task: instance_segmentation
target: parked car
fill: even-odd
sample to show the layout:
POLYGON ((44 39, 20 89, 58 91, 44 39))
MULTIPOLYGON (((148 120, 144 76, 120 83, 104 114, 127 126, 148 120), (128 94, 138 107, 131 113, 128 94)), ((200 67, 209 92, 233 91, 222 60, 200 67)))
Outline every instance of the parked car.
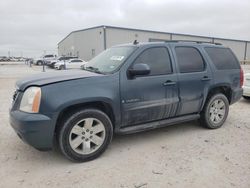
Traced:
POLYGON ((244 77, 245 77, 243 88, 243 98, 248 99, 246 100, 250 100, 250 73, 246 73, 244 77))
POLYGON ((196 42, 190 42, 170 41, 172 42, 137 43, 116 46, 106 50, 87 63, 85 70, 44 73, 19 80, 16 85, 17 89, 14 94, 12 106, 10 112, 10 123, 20 138, 37 149, 43 150, 52 149, 55 139, 61 151, 68 159, 81 162, 95 159, 105 151, 112 139, 114 133, 121 134, 133 133, 162 127, 178 123, 199 119, 202 125, 210 129, 215 129, 221 127, 227 118, 229 110, 229 106, 239 100, 242 96, 243 72, 237 59, 230 49, 221 45, 196 42))
POLYGON ((55 60, 47 61, 46 65, 51 68, 54 68, 54 66, 57 62, 62 61, 67 61, 71 59, 76 59, 79 57, 73 56, 62 56, 60 57, 55 60))
POLYGON ((67 61, 62 60, 64 61, 60 61, 56 63, 55 63, 54 67, 56 67, 54 68, 60 70, 71 69, 81 69, 81 66, 85 64, 86 62, 80 59, 71 59, 67 61))
POLYGON ((48 62, 46 61, 56 60, 56 57, 58 56, 51 54, 50 55, 46 55, 41 57, 41 58, 34 59, 33 64, 38 65, 43 65, 43 62, 45 64, 48 62))
POLYGON ((4 61, 2 62, 6 61, 10 61, 11 59, 8 57, 4 56, 0 56, 0 61, 4 61))

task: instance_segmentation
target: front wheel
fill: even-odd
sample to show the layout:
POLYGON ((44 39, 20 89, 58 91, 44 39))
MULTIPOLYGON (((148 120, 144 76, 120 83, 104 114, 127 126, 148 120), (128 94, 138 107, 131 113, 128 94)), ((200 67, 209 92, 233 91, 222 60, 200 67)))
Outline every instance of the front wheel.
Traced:
POLYGON ((113 129, 112 124, 108 116, 103 112, 99 110, 95 109, 83 109, 85 110, 80 110, 74 113, 67 118, 65 120, 60 130, 59 129, 58 141, 60 149, 65 156, 69 159, 78 162, 83 162, 95 159, 99 156, 105 151, 112 139, 113 133, 113 129))
POLYGON ((37 64, 38 65, 42 65, 44 63, 42 61, 38 61, 37 64))
POLYGON ((64 65, 60 65, 59 68, 59 70, 65 70, 65 66, 64 65))
POLYGON ((200 120, 201 124, 208 128, 213 129, 215 129, 221 127, 225 121, 228 115, 229 109, 229 103, 227 97, 223 94, 219 93, 211 96, 206 102, 202 112, 201 111, 201 116, 200 120))

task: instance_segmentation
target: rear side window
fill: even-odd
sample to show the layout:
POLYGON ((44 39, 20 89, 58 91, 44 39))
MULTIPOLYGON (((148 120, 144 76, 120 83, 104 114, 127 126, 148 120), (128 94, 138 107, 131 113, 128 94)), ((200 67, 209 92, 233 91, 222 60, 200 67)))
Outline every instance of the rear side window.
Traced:
POLYGON ((205 50, 212 61, 217 69, 221 70, 228 69, 240 69, 239 64, 237 60, 233 54, 230 49, 226 48, 220 48, 210 47, 206 47, 205 50))
POLYGON ((164 47, 155 47, 146 50, 140 54, 138 58, 136 59, 134 63, 137 64, 141 63, 146 64, 150 67, 151 70, 150 75, 157 75, 168 74, 172 73, 171 61, 170 58, 168 50, 164 47))
POLYGON ((48 58, 54 57, 54 55, 46 55, 43 57, 48 58))
POLYGON ((195 72, 199 72, 203 71, 205 67, 203 59, 201 55, 197 49, 192 47, 176 47, 175 49, 180 72, 183 73, 195 72))
POLYGON ((83 62, 80 60, 73 60, 70 62, 83 62))

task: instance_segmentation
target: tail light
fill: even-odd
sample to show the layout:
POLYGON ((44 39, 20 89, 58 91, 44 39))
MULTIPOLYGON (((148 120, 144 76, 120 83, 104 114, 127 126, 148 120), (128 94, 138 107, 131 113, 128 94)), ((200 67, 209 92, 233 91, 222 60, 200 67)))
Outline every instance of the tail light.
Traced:
POLYGON ((243 85, 244 79, 244 73, 242 68, 241 66, 240 73, 240 87, 244 86, 243 85))

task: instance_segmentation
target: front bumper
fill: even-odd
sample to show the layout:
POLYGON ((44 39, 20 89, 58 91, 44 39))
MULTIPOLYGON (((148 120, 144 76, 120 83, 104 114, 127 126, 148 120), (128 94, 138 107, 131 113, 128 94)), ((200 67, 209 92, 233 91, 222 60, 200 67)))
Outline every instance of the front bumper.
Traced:
POLYGON ((243 86, 243 96, 245 96, 250 97, 250 86, 243 86))
POLYGON ((54 124, 52 119, 44 115, 40 114, 32 114, 24 112, 18 111, 10 111, 10 123, 13 128, 20 138, 27 143, 37 149, 42 150, 48 150, 52 148, 53 146, 54 128, 53 124, 54 124))

